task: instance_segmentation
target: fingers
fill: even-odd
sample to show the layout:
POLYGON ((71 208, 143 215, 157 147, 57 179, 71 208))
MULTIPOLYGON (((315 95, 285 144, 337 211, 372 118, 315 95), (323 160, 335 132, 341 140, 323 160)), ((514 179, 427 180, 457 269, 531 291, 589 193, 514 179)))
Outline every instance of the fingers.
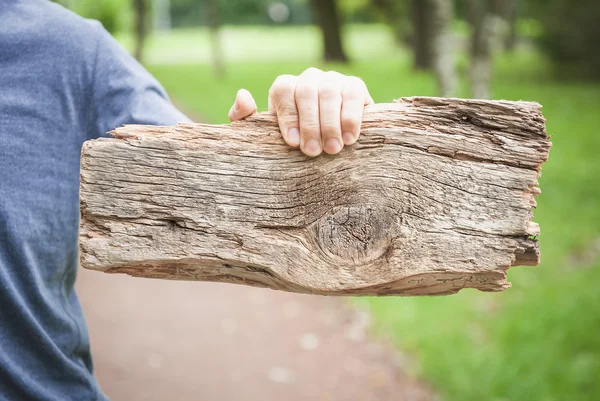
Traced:
POLYGON ((256 103, 250 92, 245 89, 240 89, 237 94, 234 103, 229 112, 229 117, 230 121, 235 121, 240 120, 251 115, 255 113, 257 109, 256 103))
POLYGON ((333 72, 324 73, 324 78, 319 87, 319 118, 322 142, 324 151, 329 154, 337 154, 342 150, 343 146, 340 114, 342 105, 342 94, 343 84, 341 81, 341 74, 333 72))
POLYGON ((319 113, 319 89, 317 83, 319 79, 320 70, 312 68, 302 73, 298 78, 296 86, 295 97, 299 117, 300 137, 300 148, 307 156, 317 156, 322 152, 321 131, 319 113))
MULTIPOLYGON (((283 138, 290 146, 299 146, 307 156, 316 156, 323 152, 330 154, 340 153, 344 145, 352 145, 359 138, 364 106, 374 103, 364 82, 356 77, 348 77, 336 72, 324 72, 315 68, 309 68, 297 77, 290 75, 282 75, 275 80, 269 92, 269 111, 276 113, 283 138)), ((232 107, 232 114, 242 114, 239 110, 235 113, 232 107)), ((241 109, 242 100, 236 102, 241 109)))
POLYGON ((296 104, 295 95, 297 80, 296 76, 288 75, 282 75, 277 78, 273 84, 269 92, 269 111, 276 112, 281 133, 287 144, 295 147, 300 145, 300 137, 298 113, 296 104))
POLYGON ((365 83, 360 79, 356 77, 346 77, 342 93, 341 126, 344 145, 351 145, 355 143, 359 136, 364 106, 368 104, 372 103, 372 99, 368 92, 365 83))

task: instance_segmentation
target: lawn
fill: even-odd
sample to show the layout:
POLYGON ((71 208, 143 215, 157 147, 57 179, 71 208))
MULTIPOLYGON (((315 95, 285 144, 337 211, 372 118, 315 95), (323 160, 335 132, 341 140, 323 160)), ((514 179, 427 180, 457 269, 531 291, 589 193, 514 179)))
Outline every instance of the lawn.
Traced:
MULTIPOLYGON (((496 62, 493 92, 495 98, 533 100, 542 104, 554 145, 540 181, 542 189, 534 219, 541 227, 542 264, 537 267, 515 267, 508 273, 514 287, 500 294, 480 293, 468 290, 454 296, 433 298, 361 298, 353 301, 370 310, 375 318, 375 331, 395 342, 414 362, 411 368, 415 374, 427 380, 444 399, 460 401, 503 400, 600 400, 600 244, 600 85, 574 82, 560 83, 551 80, 546 62, 532 50, 499 56, 496 62)), ((148 57, 150 71, 161 81, 178 104, 191 115, 209 122, 224 123, 237 89, 243 87, 255 94, 260 110, 265 108, 268 88, 278 74, 300 72, 310 65, 318 65, 318 36, 312 28, 230 29, 225 32, 227 74, 220 80, 211 74, 205 32, 183 31, 151 39, 148 57), (195 46, 198 54, 189 56, 195 46)), ((348 66, 329 65, 324 67, 363 77, 377 103, 401 96, 436 94, 433 77, 412 70, 408 51, 396 49, 385 27, 354 27, 346 31, 349 52, 356 60, 348 66)))
MULTIPOLYGON (((258 62, 266 60, 277 61, 294 61, 300 64, 319 59, 320 55, 320 33, 315 26, 278 27, 252 26, 241 27, 237 26, 227 26, 222 29, 220 37, 223 44, 224 58, 234 63, 254 61, 258 62)), ((209 64, 211 59, 210 37, 206 29, 198 28, 177 29, 167 34, 152 35, 147 42, 147 62, 153 64, 209 64)), ((346 36, 352 44, 347 50, 350 57, 363 59, 401 53, 406 55, 406 51, 395 46, 393 38, 384 26, 372 25, 352 25, 346 28, 346 36)), ((118 40, 128 49, 133 49, 133 39, 130 34, 117 35, 118 40)))

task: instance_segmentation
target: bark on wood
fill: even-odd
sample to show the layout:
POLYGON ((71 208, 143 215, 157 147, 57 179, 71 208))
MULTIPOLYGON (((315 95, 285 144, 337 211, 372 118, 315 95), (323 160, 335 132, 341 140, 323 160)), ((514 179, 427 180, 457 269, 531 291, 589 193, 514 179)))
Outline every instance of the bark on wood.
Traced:
POLYGON ((335 295, 427 295, 452 294, 465 287, 495 292, 507 288, 506 271, 512 265, 536 265, 539 261, 538 226, 531 221, 541 165, 547 158, 550 145, 545 130, 545 122, 537 103, 430 98, 405 98, 391 104, 379 104, 367 107, 359 141, 336 156, 323 155, 312 159, 283 143, 274 116, 265 113, 230 125, 180 124, 175 127, 124 126, 113 131, 114 138, 86 142, 82 150, 80 255, 83 268, 155 278, 231 282, 305 293, 335 295))

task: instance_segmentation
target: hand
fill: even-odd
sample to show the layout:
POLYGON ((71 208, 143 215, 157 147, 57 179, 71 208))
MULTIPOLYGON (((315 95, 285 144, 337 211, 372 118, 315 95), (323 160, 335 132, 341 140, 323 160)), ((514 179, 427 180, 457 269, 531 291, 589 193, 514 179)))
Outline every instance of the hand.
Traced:
MULTIPOLYGON (((364 106, 374 103, 365 84, 360 78, 344 75, 333 71, 325 72, 315 68, 309 68, 299 76, 281 75, 274 82, 269 92, 268 107, 270 112, 276 113, 283 137, 287 144, 295 147, 300 146, 302 152, 309 156, 317 156, 323 151, 329 154, 338 154, 345 145, 352 145, 358 139, 364 106)), ((239 120, 255 113, 257 108, 253 97, 247 90, 241 89, 238 93, 234 104, 228 114, 231 121, 239 120)))

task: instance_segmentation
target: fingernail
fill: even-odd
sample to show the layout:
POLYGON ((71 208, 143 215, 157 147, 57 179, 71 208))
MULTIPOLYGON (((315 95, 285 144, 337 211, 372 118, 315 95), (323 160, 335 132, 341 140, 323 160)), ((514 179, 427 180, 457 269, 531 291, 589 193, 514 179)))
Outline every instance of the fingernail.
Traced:
POLYGON ((305 153, 311 156, 315 156, 319 154, 321 151, 321 147, 319 141, 315 140, 316 139, 311 139, 305 143, 304 148, 305 153))
POLYGON ((334 138, 330 138, 325 141, 324 150, 326 153, 331 154, 336 154, 340 152, 342 148, 342 146, 339 140, 334 138))
POLYGON ((342 135, 343 136, 343 140, 345 145, 352 145, 356 140, 355 136, 350 132, 347 132, 342 135))
POLYGON ((237 99, 234 103, 233 109, 234 113, 237 113, 239 110, 239 105, 237 101, 237 99))
POLYGON ((292 146, 298 146, 300 143, 300 137, 299 130, 296 128, 293 128, 289 129, 287 134, 288 144, 292 146))

